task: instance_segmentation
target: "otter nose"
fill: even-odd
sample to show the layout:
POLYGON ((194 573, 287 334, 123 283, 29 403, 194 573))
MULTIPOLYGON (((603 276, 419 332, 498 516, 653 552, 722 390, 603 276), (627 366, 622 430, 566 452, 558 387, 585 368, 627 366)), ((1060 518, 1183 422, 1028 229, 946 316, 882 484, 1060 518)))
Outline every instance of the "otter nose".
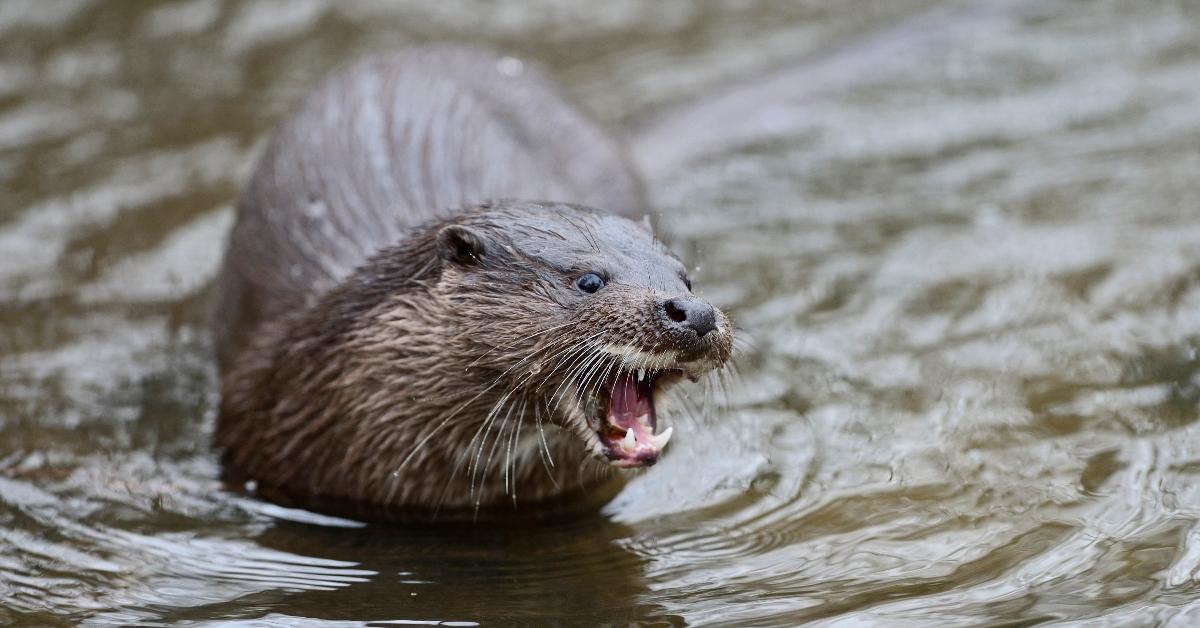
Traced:
POLYGON ((716 329, 717 323, 715 309, 709 304, 697 299, 687 298, 677 298, 668 300, 663 303, 663 308, 668 318, 679 326, 693 330, 699 338, 716 329))

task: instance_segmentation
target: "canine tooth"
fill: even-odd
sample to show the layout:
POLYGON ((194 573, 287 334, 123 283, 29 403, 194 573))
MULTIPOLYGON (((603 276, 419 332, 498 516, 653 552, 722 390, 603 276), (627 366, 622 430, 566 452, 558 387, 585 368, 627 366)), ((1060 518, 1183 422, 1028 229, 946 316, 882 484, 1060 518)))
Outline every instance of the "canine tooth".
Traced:
POLYGON ((641 368, 639 368, 637 372, 637 377, 638 381, 642 381, 645 380, 645 370, 641 368))
POLYGON ((665 447, 671 438, 673 431, 673 426, 668 428, 659 434, 651 437, 650 441, 652 445, 660 450, 665 447))
POLYGON ((622 442, 622 447, 626 450, 633 450, 636 446, 636 437, 634 433, 634 429, 628 429, 624 438, 622 442))

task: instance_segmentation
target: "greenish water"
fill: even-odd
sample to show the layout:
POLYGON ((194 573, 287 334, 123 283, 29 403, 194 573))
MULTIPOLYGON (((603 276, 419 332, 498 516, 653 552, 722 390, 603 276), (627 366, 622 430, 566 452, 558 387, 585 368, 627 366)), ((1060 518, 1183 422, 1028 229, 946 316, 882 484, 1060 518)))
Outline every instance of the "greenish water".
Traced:
POLYGON ((690 260, 699 292, 731 313, 751 347, 740 360, 740 383, 702 425, 682 424, 663 462, 639 478, 597 517, 543 528, 369 528, 283 509, 223 491, 209 439, 217 392, 207 330, 209 285, 219 262, 233 200, 269 130, 322 73, 366 52, 439 41, 482 43, 544 63, 583 106, 615 131, 636 140, 678 107, 798 60, 856 53, 856 42, 946 3, 912 0, 893 2, 657 3, 321 2, 310 0, 139 2, 6 0, 0 3, 0 623, 20 625, 391 625, 414 621, 531 624, 918 626, 1033 625, 1200 625, 1200 5, 1192 1, 988 2, 955 36, 920 28, 879 52, 861 43, 860 77, 781 104, 753 143, 721 146, 703 159, 656 171, 649 182, 671 243, 690 260))

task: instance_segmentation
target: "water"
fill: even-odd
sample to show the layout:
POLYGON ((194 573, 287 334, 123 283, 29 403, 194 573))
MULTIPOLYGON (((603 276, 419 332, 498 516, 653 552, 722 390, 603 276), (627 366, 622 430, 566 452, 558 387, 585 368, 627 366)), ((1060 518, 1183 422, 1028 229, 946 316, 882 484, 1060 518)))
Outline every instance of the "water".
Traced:
POLYGON ((775 108, 768 131, 682 167, 657 169, 651 183, 670 241, 692 261, 697 287, 731 314, 752 346, 739 360, 741 383, 702 426, 683 423, 663 463, 637 480, 597 517, 538 529, 369 527, 275 507, 223 491, 209 442, 216 392, 206 328, 208 295, 234 198, 269 130, 319 74, 362 53, 437 40, 484 42, 541 61, 604 124, 633 137, 701 96, 800 59, 819 59, 941 5, 931 2, 656 3, 650 16, 639 3, 333 2, 186 0, 178 3, 6 0, 0 12, 0 623, 23 625, 391 625, 404 622, 814 625, 1196 625, 1200 619, 1200 107, 1200 6, 1191 0, 993 3, 950 38, 933 28, 849 65, 864 71, 775 108))

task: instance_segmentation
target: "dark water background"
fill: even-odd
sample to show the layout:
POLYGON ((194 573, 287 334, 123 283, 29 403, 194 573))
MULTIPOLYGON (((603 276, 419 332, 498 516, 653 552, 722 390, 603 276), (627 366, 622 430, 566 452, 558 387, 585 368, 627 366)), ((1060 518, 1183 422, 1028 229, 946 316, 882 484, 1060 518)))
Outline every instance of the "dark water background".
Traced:
POLYGON ((695 265, 698 290, 730 311, 753 346, 740 360, 741 384, 703 426, 682 424, 664 462, 637 480, 598 517, 541 529, 408 529, 359 526, 281 509, 221 491, 209 438, 216 395, 205 308, 235 196, 267 134, 305 88, 324 72, 363 53, 434 41, 480 42, 542 62, 595 117, 629 137, 675 106, 800 59, 817 59, 943 4, 930 1, 723 3, 404 1, 340 3, 299 0, 140 2, 1 0, 0 5, 0 623, 23 625, 391 625, 412 622, 795 625, 852 626, 1083 625, 1200 626, 1200 4, 1190 0, 996 1, 955 36, 925 28, 880 53, 863 44, 863 80, 775 108, 765 136, 654 175, 650 182, 670 240, 695 265))

